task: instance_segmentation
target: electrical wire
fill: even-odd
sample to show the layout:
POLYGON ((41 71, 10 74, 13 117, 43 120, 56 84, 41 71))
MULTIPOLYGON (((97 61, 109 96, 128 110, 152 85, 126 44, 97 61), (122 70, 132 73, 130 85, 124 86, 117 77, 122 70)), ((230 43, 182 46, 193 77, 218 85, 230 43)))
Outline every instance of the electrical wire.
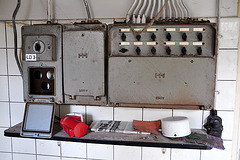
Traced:
POLYGON ((161 7, 161 0, 158 0, 157 13, 160 11, 161 7))
POLYGON ((133 15, 138 15, 139 13, 140 7, 141 9, 142 1, 144 0, 139 0, 137 5, 135 9, 134 10, 133 15))
POLYGON ((184 15, 182 9, 179 4, 179 0, 176 0, 176 5, 179 12, 179 17, 182 18, 183 18, 184 15))
POLYGON ((158 0, 153 0, 152 11, 151 9, 150 19, 152 19, 154 15, 154 13, 156 6, 156 1, 158 0))
POLYGON ((145 12, 146 17, 149 18, 149 14, 152 2, 152 0, 149 0, 148 3, 148 5, 145 12))
POLYGON ((187 18, 190 18, 190 14, 189 10, 186 5, 185 6, 184 0, 181 0, 183 5, 186 10, 187 14, 187 18))
POLYGON ((83 2, 85 6, 86 12, 87 12, 88 20, 91 20, 92 18, 91 12, 90 9, 88 2, 88 0, 83 0, 83 2))
POLYGON ((187 12, 183 4, 182 0, 179 0, 180 3, 179 4, 181 7, 183 11, 183 18, 186 18, 187 16, 187 12))
POLYGON ((23 78, 23 71, 19 61, 17 50, 17 33, 15 19, 19 9, 21 5, 21 0, 18 0, 17 3, 17 5, 13 13, 12 18, 13 29, 14 35, 14 54, 17 65, 21 75, 23 78))
MULTIPOLYGON (((166 17, 166 10, 163 10, 162 16, 164 20, 166 17)), ((162 0, 164 5, 167 4, 165 0, 162 0)), ((169 0, 167 0, 167 1, 168 1, 169 0)))
POLYGON ((147 1, 148 0, 144 0, 143 4, 140 10, 139 9, 139 14, 141 15, 145 14, 143 13, 145 8, 146 8, 147 2, 147 1))
POLYGON ((137 5, 137 1, 139 0, 134 0, 134 1, 129 9, 127 13, 126 20, 126 22, 129 22, 130 21, 130 17, 132 17, 132 14, 137 5))
POLYGON ((171 0, 172 2, 173 8, 175 13, 175 17, 173 18, 178 18, 178 12, 175 4, 175 0, 171 0))
POLYGON ((51 22, 51 1, 53 0, 48 0, 48 4, 47 8, 48 6, 47 11, 47 21, 50 22, 51 22))
POLYGON ((167 7, 169 14, 168 16, 170 20, 172 17, 172 10, 170 1, 168 1, 168 7, 167 7))

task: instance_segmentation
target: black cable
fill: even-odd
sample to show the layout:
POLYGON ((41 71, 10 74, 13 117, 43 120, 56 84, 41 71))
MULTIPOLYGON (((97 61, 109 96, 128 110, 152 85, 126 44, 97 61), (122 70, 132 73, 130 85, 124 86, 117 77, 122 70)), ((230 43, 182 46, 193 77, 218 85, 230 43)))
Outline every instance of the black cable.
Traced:
POLYGON ((92 18, 90 10, 88 3, 88 1, 87 0, 83 0, 86 10, 87 14, 89 20, 93 19, 92 18))
POLYGON ((19 9, 21 5, 21 0, 18 0, 17 3, 17 5, 13 13, 12 18, 13 29, 14 35, 14 51, 15 59, 21 75, 23 78, 23 71, 21 66, 19 60, 17 52, 17 33, 15 19, 19 9))

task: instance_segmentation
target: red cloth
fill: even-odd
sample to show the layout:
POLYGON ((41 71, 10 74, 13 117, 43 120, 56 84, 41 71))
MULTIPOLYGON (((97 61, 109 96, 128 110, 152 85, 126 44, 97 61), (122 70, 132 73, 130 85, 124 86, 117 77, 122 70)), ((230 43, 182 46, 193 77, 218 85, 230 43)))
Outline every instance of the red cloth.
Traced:
POLYGON ((133 123, 133 127, 135 131, 146 132, 156 134, 162 134, 157 130, 160 128, 161 122, 160 120, 154 121, 142 121, 134 120, 133 123))

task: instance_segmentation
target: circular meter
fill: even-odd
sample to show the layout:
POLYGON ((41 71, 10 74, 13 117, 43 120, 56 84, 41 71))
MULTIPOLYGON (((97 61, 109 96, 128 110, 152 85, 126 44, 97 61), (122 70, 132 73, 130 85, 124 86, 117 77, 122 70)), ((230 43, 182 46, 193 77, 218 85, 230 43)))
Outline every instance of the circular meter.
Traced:
POLYGON ((33 51, 37 53, 43 53, 45 49, 45 46, 43 42, 38 40, 39 41, 35 41, 33 45, 33 51))

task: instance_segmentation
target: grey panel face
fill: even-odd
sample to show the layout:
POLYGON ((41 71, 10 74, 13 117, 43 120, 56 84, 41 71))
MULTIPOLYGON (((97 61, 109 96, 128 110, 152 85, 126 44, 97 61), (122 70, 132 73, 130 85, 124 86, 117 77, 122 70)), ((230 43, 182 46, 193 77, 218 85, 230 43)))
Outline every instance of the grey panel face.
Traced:
POLYGON ((105 26, 99 25, 88 25, 81 24, 77 25, 68 25, 64 26, 63 41, 63 56, 64 78, 64 87, 65 103, 82 104, 97 105, 97 104, 101 105, 106 104, 105 89, 105 30, 105 26))
POLYGON ((26 105, 23 123, 22 125, 21 136, 28 137, 35 137, 50 138, 52 133, 53 127, 52 129, 54 118, 54 110, 55 112, 54 104, 52 103, 46 104, 48 103, 27 103, 26 105))
MULTIPOLYGON (((110 46, 110 56, 164 56, 172 57, 173 56, 191 56, 212 57, 214 56, 215 42, 215 31, 211 25, 153 25, 152 27, 145 31, 139 36, 133 34, 129 26, 118 26, 110 27, 110 33, 109 31, 111 41, 110 46), (184 46, 186 50, 186 53, 181 52, 184 46), (137 53, 137 48, 139 48, 140 53, 137 53)), ((143 29, 145 26, 132 26, 132 29, 135 30, 143 29)))
MULTIPOLYGON (((178 106, 201 106, 209 107, 214 105, 215 75, 216 62, 215 47, 215 29, 210 25, 153 25, 150 30, 142 33, 140 39, 131 33, 128 26, 121 26, 117 25, 110 28, 109 35, 109 64, 109 74, 108 78, 109 86, 109 103, 118 106, 135 106, 154 107, 167 105, 178 106), (171 52, 169 55, 166 51, 169 46, 171 52), (201 53, 200 55, 198 49, 201 46, 201 53), (184 46, 186 52, 182 52, 184 46), (171 38, 167 37, 168 32, 171 38), (154 46, 154 55, 152 50, 154 46), (153 32, 155 36, 152 37, 153 32), (139 48, 137 53, 137 47, 139 48)), ((132 28, 143 28, 143 26, 132 26, 132 28)))
POLYGON ((62 25, 33 25, 31 26, 23 26, 22 29, 23 49, 23 53, 22 57, 23 61, 23 66, 24 78, 23 76, 24 84, 24 99, 28 102, 41 101, 45 102, 49 101, 59 103, 63 103, 62 86, 62 25), (51 74, 51 78, 49 78, 49 73, 51 74))

